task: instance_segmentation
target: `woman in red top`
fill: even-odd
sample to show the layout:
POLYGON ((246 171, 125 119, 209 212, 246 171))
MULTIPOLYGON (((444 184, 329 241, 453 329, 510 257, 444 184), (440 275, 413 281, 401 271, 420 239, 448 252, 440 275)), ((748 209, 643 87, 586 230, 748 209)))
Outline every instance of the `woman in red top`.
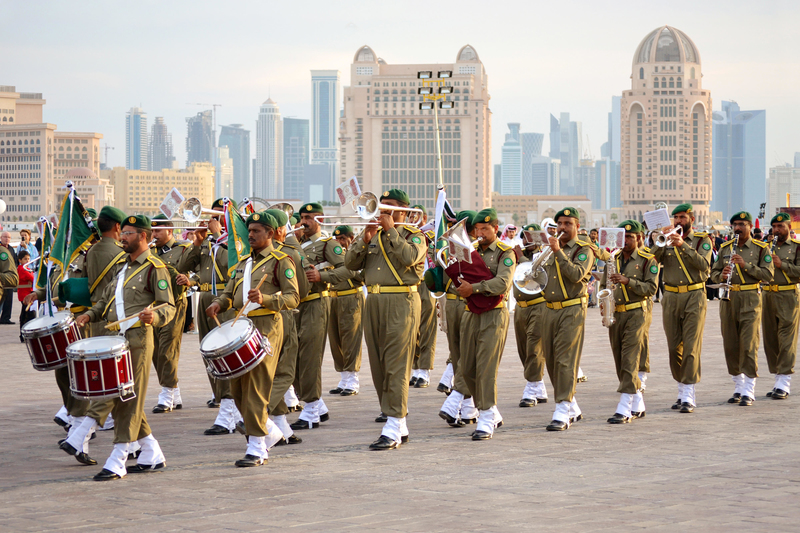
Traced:
MULTIPOLYGON (((19 279, 19 285, 17 291, 18 298, 21 303, 28 294, 34 292, 32 287, 34 280, 34 274, 23 267, 30 262, 30 253, 22 249, 18 256, 19 262, 19 266, 17 267, 19 279)), ((26 311, 26 306, 23 304, 21 308, 19 320, 20 328, 20 340, 23 344, 25 341, 21 334, 21 331, 24 324, 36 317, 35 311, 26 311)))

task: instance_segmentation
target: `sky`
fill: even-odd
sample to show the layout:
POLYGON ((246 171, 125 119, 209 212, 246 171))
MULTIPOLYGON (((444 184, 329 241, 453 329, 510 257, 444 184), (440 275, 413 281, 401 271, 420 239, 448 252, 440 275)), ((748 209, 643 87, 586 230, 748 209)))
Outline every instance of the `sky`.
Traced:
POLYGON ((0 36, 0 85, 12 85, 22 92, 41 92, 46 100, 44 121, 57 124, 59 131, 89 131, 103 133, 110 166, 124 166, 125 112, 138 105, 148 113, 148 127, 161 115, 173 137, 176 158, 182 167, 185 163, 186 118, 211 107, 194 104, 217 104, 217 125, 239 123, 251 130, 252 143, 259 105, 270 96, 277 102, 284 117, 310 118, 311 69, 340 69, 343 87, 348 85, 354 53, 366 43, 388 63, 452 63, 463 44, 474 46, 489 76, 493 163, 499 163, 507 122, 521 122, 523 132, 549 132, 549 114, 570 113, 572 120, 583 122, 584 144, 597 159, 607 136, 607 119, 612 97, 630 88, 632 58, 640 41, 654 29, 666 24, 680 29, 695 42, 702 60, 703 88, 711 91, 715 111, 723 100, 736 100, 742 109, 767 109, 767 167, 789 162, 800 148, 800 49, 800 1, 745 2, 740 0, 647 2, 575 1, 420 2, 258 1, 160 0, 71 2, 0 0, 0 12, 6 22, 0 36))

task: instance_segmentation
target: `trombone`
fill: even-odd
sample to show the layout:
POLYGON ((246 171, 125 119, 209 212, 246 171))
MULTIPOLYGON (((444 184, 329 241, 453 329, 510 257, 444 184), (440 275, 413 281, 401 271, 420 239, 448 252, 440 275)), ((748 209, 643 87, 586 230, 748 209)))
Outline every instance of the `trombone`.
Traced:
POLYGON ((178 213, 182 218, 177 219, 157 220, 153 220, 153 228, 158 229, 165 229, 192 230, 207 229, 206 227, 197 225, 204 215, 209 215, 209 218, 216 216, 222 216, 223 212, 203 207, 199 199, 194 197, 185 200, 179 207, 178 213), (177 221, 180 222, 187 222, 187 225, 178 225, 166 226, 167 222, 171 224, 177 221))
POLYGON ((378 198, 374 193, 368 192, 364 192, 354 200, 354 205, 357 215, 319 215, 314 218, 321 226, 337 226, 341 223, 329 222, 326 219, 335 219, 342 220, 355 218, 363 220, 364 222, 349 223, 348 225, 358 227, 378 224, 376 217, 383 211, 403 211, 409 213, 408 220, 400 225, 414 226, 417 227, 422 224, 424 214, 422 210, 415 208, 394 206, 380 203, 378 198))

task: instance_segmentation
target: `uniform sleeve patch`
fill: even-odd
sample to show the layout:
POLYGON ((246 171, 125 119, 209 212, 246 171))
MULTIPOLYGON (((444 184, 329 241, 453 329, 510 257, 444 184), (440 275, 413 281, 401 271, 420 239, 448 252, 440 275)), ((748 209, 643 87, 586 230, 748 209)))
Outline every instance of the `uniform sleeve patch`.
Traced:
POLYGON ((168 284, 167 281, 162 279, 163 280, 159 280, 157 284, 158 288, 162 290, 166 290, 168 288, 168 284))
POLYGON ((338 255, 341 255, 343 252, 343 250, 341 246, 338 246, 334 247, 334 253, 338 255))
POLYGON ((421 242, 421 241, 420 237, 416 236, 412 237, 412 242, 416 244, 420 244, 421 242))
POLYGON ((287 268, 284 272, 284 274, 287 279, 291 279, 293 278, 295 274, 293 269, 287 268))
POLYGON ((580 253, 577 258, 578 258, 579 261, 584 261, 587 259, 587 255, 584 253, 580 253))
POLYGON ((655 265, 651 265, 650 268, 650 272, 654 274, 657 274, 658 270, 658 267, 655 265))
POLYGON ((703 243, 702 248, 707 251, 711 249, 711 247, 710 243, 706 242, 707 243, 703 243))
POLYGON ((0 253, 0 260, 2 260, 4 261, 8 259, 8 253, 4 252, 0 253))
POLYGON ((772 259, 770 255, 765 255, 764 260, 767 264, 768 263, 772 262, 772 259))
POLYGON ((512 259, 507 257, 503 261, 504 265, 509 267, 513 265, 513 261, 512 259))

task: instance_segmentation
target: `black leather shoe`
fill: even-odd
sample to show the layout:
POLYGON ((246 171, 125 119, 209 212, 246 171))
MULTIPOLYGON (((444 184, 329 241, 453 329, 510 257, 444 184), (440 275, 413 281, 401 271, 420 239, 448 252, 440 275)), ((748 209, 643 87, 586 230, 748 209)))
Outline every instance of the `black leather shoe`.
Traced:
POLYGON ((92 478, 95 481, 107 481, 121 479, 121 476, 104 468, 92 478))
POLYGON ((437 387, 437 391, 445 394, 449 396, 450 392, 451 394, 451 389, 444 384, 443 383, 439 383, 437 387))
POLYGON ((583 420, 583 416, 584 415, 580 414, 576 416, 578 417, 571 417, 570 420, 570 425, 574 424, 576 422, 583 420))
POLYGON ((219 408, 220 404, 216 402, 212 399, 211 399, 207 401, 207 406, 210 408, 219 408))
POLYGON ((243 421, 241 420, 236 423, 235 430, 241 434, 246 436, 247 435, 246 428, 243 421))
POLYGON ((564 422, 556 420, 552 420, 550 424, 546 428, 547 431, 564 431, 568 429, 569 425, 564 422))
POLYGON ((576 379, 576 383, 583 383, 588 381, 588 377, 585 375, 576 379))
POLYGON ((138 459, 142 452, 141 449, 140 449, 128 454, 128 460, 133 460, 138 459))
POLYGON ((330 418, 329 413, 325 413, 321 415, 320 416, 320 422, 327 422, 330 418))
POLYGON ((477 418, 461 418, 460 420, 462 425, 477 424, 477 418))
POLYGON ((284 437, 278 441, 275 445, 276 446, 291 445, 298 444, 302 443, 302 439, 292 434, 288 439, 284 437))
POLYGON ((146 465, 138 464, 127 469, 128 473, 150 473, 162 471, 166 466, 166 462, 161 462, 154 465, 146 465))
POLYGON ((164 413, 173 411, 173 408, 162 404, 157 404, 152 410, 152 412, 157 414, 160 413, 164 413))
POLYGON ((632 419, 644 418, 646 416, 646 412, 644 411, 639 412, 635 412, 631 411, 632 419))
POLYGON ((548 399, 546 398, 537 398, 537 404, 541 404, 549 402, 548 401, 548 399))
POLYGON ((204 431, 204 435, 225 435, 233 433, 233 431, 230 431, 228 428, 215 424, 212 427, 204 431))
POLYGON ((378 417, 375 418, 375 422, 378 423, 385 423, 388 421, 388 417, 382 412, 381 412, 378 417))
POLYGON ((734 393, 732 397, 728 399, 727 403, 732 404, 738 403, 740 402, 742 397, 740 393, 734 393))
POLYGON ((69 426, 68 422, 66 422, 60 418, 58 417, 54 417, 53 421, 57 424, 62 427, 67 427, 69 426))
POLYGON ((754 399, 748 396, 742 396, 740 401, 739 404, 741 406, 752 406, 754 401, 754 399))
POLYGON ((342 396, 352 396, 356 395, 360 392, 354 389, 343 389, 340 394, 342 396))
POLYGON ((62 439, 61 439, 57 442, 57 446, 60 447, 66 440, 66 438, 62 439))
POLYGON ((344 389, 340 388, 341 387, 336 387, 336 388, 329 390, 329 394, 334 395, 341 394, 344 389))
POLYGON ((782 400, 787 398, 790 394, 787 392, 781 389, 773 389, 771 398, 774 400, 782 400))
POLYGON ((680 411, 682 413, 693 413, 695 406, 687 402, 683 402, 680 411))
POLYGON ((772 397, 777 389, 774 389, 766 393, 766 397, 772 397))
POLYGON ((608 423, 613 424, 626 424, 631 422, 631 417, 624 416, 616 412, 612 417, 607 420, 608 423))
POLYGON ((682 402, 680 398, 678 398, 671 408, 674 410, 678 410, 681 409, 682 406, 682 402))
POLYGON ((307 421, 300 419, 293 423, 289 425, 292 430, 303 430, 315 428, 318 428, 320 424, 318 422, 310 423, 307 421))
POLYGON ((461 420, 453 417, 446 412, 440 409, 439 417, 443 419, 449 425, 456 428, 461 427, 464 425, 461 420))
POLYGON ((429 382, 423 378, 419 378, 414 385, 414 388, 428 388, 429 386, 429 382))
POLYGON ((415 386, 416 383, 418 379, 417 377, 412 377, 409 382, 409 386, 415 386))
POLYGON ((16 323, 12 321, 2 321, 1 323, 0 321, 0 325, 15 325, 16 323))
POLYGON ((59 444, 59 448, 69 455, 75 456, 79 452, 74 447, 65 440, 59 444))
POLYGON ((303 410, 303 409, 302 405, 298 404, 296 405, 288 408, 290 412, 299 412, 303 410))
POLYGON ((177 410, 182 409, 182 402, 181 404, 177 404, 173 406, 173 410, 177 410))
POLYGON ((409 436, 407 435, 401 435, 401 444, 407 444, 409 441, 409 436))
POLYGON ((472 440, 476 441, 483 440, 488 440, 492 438, 492 434, 487 432, 482 431, 478 431, 476 430, 472 435, 472 440))
POLYGON ((91 458, 88 454, 84 452, 79 453, 74 456, 78 462, 85 465, 91 466, 98 465, 97 461, 91 458))
POLYGON ((527 408, 528 407, 532 407, 537 405, 537 399, 535 398, 523 398, 519 403, 519 407, 527 408))
POLYGON ((241 467, 251 467, 260 466, 265 464, 269 461, 267 459, 263 459, 254 455, 246 454, 244 458, 236 461, 234 466, 241 467))
POLYGON ((395 449, 399 448, 399 443, 393 440, 386 436, 381 435, 378 440, 369 445, 369 449, 372 450, 379 451, 395 449))

